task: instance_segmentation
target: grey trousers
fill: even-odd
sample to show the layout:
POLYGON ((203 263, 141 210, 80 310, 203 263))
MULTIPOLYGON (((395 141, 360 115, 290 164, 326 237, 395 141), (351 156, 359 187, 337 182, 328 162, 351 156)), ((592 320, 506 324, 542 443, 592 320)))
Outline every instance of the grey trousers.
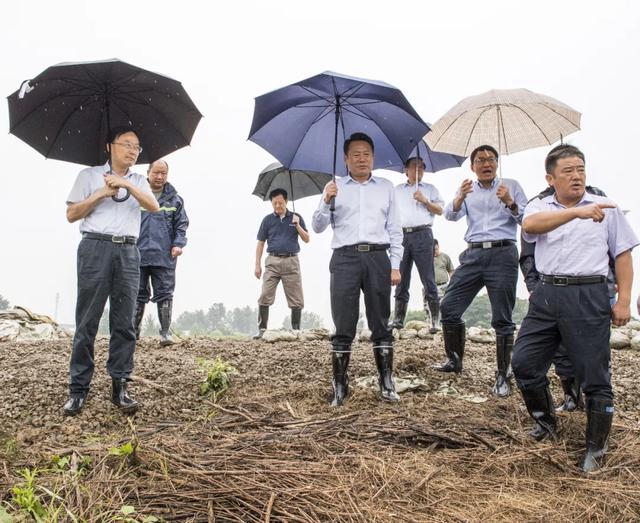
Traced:
POLYGON ((109 322, 110 330, 109 353, 107 364, 107 371, 112 378, 129 378, 133 369, 133 361, 136 339, 133 317, 139 282, 139 268, 140 258, 137 246, 83 238, 78 246, 77 259, 77 280, 76 327, 73 343, 69 375, 69 389, 71 395, 79 395, 88 393, 94 369, 94 344, 100 321, 107 299, 110 301, 109 322))

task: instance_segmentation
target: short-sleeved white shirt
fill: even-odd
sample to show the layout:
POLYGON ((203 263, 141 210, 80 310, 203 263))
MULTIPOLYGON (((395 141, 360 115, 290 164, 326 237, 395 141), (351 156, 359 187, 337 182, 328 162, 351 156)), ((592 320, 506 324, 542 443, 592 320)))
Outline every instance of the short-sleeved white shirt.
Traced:
MULTIPOLYGON (((100 201, 92 211, 84 218, 80 220, 79 229, 81 233, 89 232, 122 236, 128 236, 139 237, 141 215, 139 202, 131 195, 127 200, 122 202, 117 202, 110 198, 106 198, 100 201)), ((67 204, 82 202, 97 190, 104 187, 104 176, 109 170, 109 165, 104 165, 84 169, 79 173, 73 186, 67 198, 67 204)), ((124 176, 136 186, 153 197, 151 189, 145 176, 130 171, 124 176)))

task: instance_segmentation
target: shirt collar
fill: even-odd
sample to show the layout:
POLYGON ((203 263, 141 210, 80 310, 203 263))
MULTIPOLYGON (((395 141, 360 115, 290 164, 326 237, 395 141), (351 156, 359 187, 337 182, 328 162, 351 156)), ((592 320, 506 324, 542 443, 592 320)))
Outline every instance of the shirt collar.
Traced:
MULTIPOLYGON (((104 166, 105 170, 105 172, 109 172, 111 168, 109 162, 107 161, 104 166)), ((129 167, 124 177, 129 177, 132 173, 131 169, 129 167)))
MULTIPOLYGON (((576 205, 576 206, 593 203, 596 201, 592 194, 588 193, 586 189, 580 201, 576 205)), ((544 199, 547 199, 556 205, 564 208, 566 206, 562 204, 557 200, 555 191, 554 194, 549 196, 544 199)))
POLYGON ((347 176, 347 181, 344 183, 357 183, 362 185, 366 184, 370 182, 376 183, 376 179, 373 175, 372 173, 371 173, 368 179, 364 182, 359 182, 353 179, 350 173, 347 176))
POLYGON ((474 184, 478 187, 485 190, 489 190, 494 188, 498 182, 498 176, 496 176, 492 181, 490 186, 489 188, 485 188, 477 179, 474 181, 474 184))

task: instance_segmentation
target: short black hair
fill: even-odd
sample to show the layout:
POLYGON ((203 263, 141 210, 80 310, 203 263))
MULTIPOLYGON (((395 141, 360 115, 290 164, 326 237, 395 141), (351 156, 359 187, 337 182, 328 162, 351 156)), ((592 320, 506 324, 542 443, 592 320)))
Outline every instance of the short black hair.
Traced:
POLYGON ((586 164, 584 153, 577 147, 569 144, 560 144, 549 151, 549 152, 545 160, 545 169, 546 173, 552 175, 559 159, 571 157, 578 157, 586 164))
POLYGON ((112 143, 120 136, 127 133, 133 133, 139 138, 138 134, 132 126, 120 126, 113 128, 108 132, 107 139, 107 143, 112 143))
POLYGON ((416 160, 416 161, 419 160, 422 162, 424 168, 426 168, 426 164, 425 160, 421 157, 417 156, 413 156, 409 158, 404 162, 404 167, 407 168, 408 168, 411 161, 416 160))
POLYGON ((357 132, 352 134, 349 138, 345 140, 343 148, 345 156, 348 152, 350 144, 355 141, 363 141, 369 144, 374 153, 374 144, 372 139, 366 134, 361 132, 357 132))
POLYGON ((434 239, 433 241, 434 245, 435 247, 435 245, 439 245, 439 243, 437 239, 434 239))
POLYGON ((473 150, 470 156, 470 162, 473 163, 476 156, 479 152, 484 151, 488 151, 494 154, 497 160, 499 156, 497 151, 493 146, 485 144, 477 147, 473 150))
POLYGON ((284 201, 288 201, 288 194, 286 190, 281 188, 279 188, 272 190, 269 194, 269 198, 270 202, 272 200, 276 197, 281 195, 286 200, 284 201))

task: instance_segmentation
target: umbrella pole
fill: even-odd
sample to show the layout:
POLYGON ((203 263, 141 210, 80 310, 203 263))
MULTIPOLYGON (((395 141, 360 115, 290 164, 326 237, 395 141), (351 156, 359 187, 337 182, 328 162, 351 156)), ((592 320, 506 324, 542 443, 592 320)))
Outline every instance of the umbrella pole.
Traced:
MULTIPOLYGON (((106 116, 107 128, 107 141, 111 132, 110 117, 110 111, 109 100, 106 96, 105 103, 106 116)), ((110 143, 109 146, 109 160, 108 158, 109 166, 109 170, 110 168, 109 174, 113 174, 112 157, 112 148, 110 143)))
MULTIPOLYGON (((337 152, 337 145, 338 127, 340 116, 340 97, 336 95, 335 125, 334 130, 334 136, 333 159, 333 165, 332 180, 335 184, 336 174, 337 152)), ((335 197, 331 198, 330 208, 331 212, 335 211, 335 197)))
POLYGON ((292 178, 291 171, 289 168, 288 171, 290 184, 291 200, 292 201, 293 213, 295 213, 295 202, 294 195, 292 178))

